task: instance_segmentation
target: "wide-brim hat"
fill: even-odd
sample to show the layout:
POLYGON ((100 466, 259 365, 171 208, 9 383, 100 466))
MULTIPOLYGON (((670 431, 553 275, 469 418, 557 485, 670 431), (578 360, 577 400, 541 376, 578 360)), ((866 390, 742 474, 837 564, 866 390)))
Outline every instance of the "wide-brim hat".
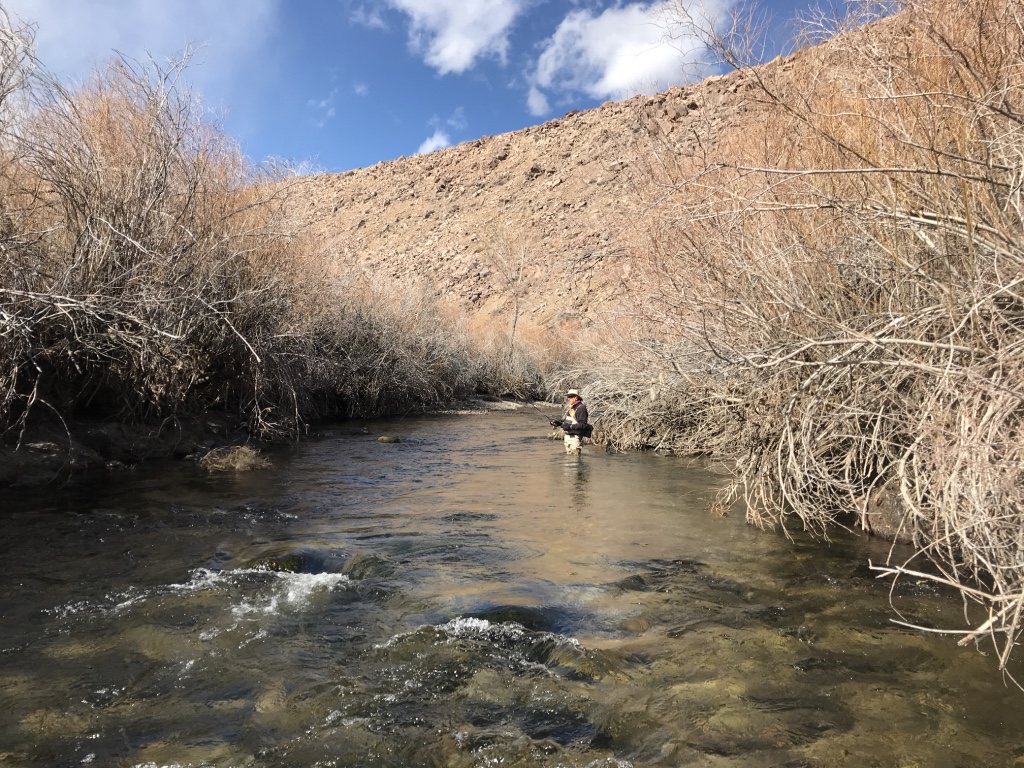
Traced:
POLYGON ((580 396, 578 390, 574 389, 569 389, 566 393, 567 398, 568 397, 573 396, 578 397, 580 396))

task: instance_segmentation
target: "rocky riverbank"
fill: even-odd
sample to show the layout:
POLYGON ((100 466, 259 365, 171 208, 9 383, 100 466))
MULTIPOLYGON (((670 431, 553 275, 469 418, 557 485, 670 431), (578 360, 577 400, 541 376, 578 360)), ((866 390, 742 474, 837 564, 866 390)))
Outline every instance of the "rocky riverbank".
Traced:
POLYGON ((174 418, 155 425, 134 425, 105 421, 77 421, 67 425, 56 423, 33 424, 18 444, 0 447, 0 487, 23 487, 65 483, 98 476, 106 472, 124 472, 147 460, 157 458, 200 458, 214 448, 246 442, 249 438, 248 431, 236 420, 217 414, 208 414, 201 418, 174 418))
MULTIPOLYGON (((48 423, 34 423, 17 445, 0 446, 0 488, 16 488, 63 484, 93 479, 104 474, 129 471, 151 459, 175 459, 201 461, 205 457, 228 448, 246 445, 259 449, 266 447, 261 441, 253 439, 245 424, 222 413, 210 412, 203 416, 168 419, 158 424, 127 424, 118 422, 81 420, 65 424, 55 420, 48 423)), ((492 397, 475 397, 430 410, 435 415, 466 415, 515 410, 525 407, 551 407, 548 403, 529 404, 492 397)), ((365 434, 372 434, 372 421, 360 421, 358 429, 365 434)), ((382 441, 400 441, 384 435, 382 441)))

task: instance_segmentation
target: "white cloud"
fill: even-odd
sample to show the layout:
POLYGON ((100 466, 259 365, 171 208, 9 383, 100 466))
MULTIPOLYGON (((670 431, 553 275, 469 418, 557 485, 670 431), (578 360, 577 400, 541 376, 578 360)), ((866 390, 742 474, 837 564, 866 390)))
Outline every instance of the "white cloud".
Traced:
POLYGON ((443 120, 437 114, 428 121, 428 126, 435 129, 433 134, 422 143, 417 151, 417 154, 425 154, 449 146, 453 143, 449 130, 464 131, 468 125, 464 108, 459 105, 448 118, 443 120))
POLYGON ((668 15, 668 2, 632 4, 609 8, 597 15, 588 10, 576 10, 567 15, 554 33, 545 43, 532 74, 527 105, 533 115, 540 116, 549 111, 549 95, 543 91, 575 94, 582 93, 597 99, 618 99, 640 92, 661 90, 680 79, 685 65, 697 61, 704 49, 693 44, 685 55, 686 44, 678 38, 668 40, 665 20, 668 15))
POLYGON ((202 47, 195 60, 203 65, 192 70, 188 79, 203 91, 205 85, 227 82, 245 71, 252 57, 274 27, 279 0, 177 0, 172 3, 161 0, 91 0, 87 2, 68 2, 64 0, 4 0, 4 7, 21 19, 37 24, 37 53, 43 65, 63 80, 82 81, 95 66, 109 60, 115 51, 144 62, 150 55, 160 63, 179 56, 191 44, 202 47))
POLYGON ((448 134, 442 129, 438 128, 432 135, 422 142, 416 153, 417 154, 426 154, 446 147, 451 145, 451 140, 448 134))
POLYGON ((393 7, 407 14, 411 21, 410 40, 413 50, 423 57, 425 62, 442 74, 466 72, 480 57, 494 57, 504 61, 509 49, 508 34, 514 22, 526 5, 527 0, 474 0, 470 3, 463 0, 385 0, 393 7))
POLYGON ((332 109, 333 107, 334 100, 337 94, 337 89, 334 89, 328 97, 319 100, 315 99, 309 100, 308 105, 309 106, 322 111, 326 111, 332 109))
POLYGON ((369 88, 367 84, 362 82, 357 82, 353 84, 353 93, 358 96, 367 96, 369 93, 369 88))
POLYGON ((453 112, 446 122, 448 126, 455 130, 465 130, 468 126, 464 108, 459 105, 453 112))
POLYGON ((535 86, 531 86, 528 93, 527 104, 529 110, 532 115, 539 117, 548 114, 550 110, 550 106, 547 98, 543 92, 535 86))
POLYGON ((387 25, 380 12, 380 8, 372 8, 368 10, 363 6, 359 6, 350 13, 350 21, 354 24, 371 29, 383 30, 387 30, 387 25))
POLYGON ((324 127, 328 121, 336 115, 336 100, 339 88, 335 87, 326 98, 308 100, 307 105, 316 115, 313 119, 313 124, 318 128, 324 127))

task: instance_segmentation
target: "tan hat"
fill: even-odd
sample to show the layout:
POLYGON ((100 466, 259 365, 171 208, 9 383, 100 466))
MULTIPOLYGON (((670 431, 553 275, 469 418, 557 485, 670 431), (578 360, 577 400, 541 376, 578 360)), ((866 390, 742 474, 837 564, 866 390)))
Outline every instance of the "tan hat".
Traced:
POLYGON ((569 389, 566 393, 566 397, 574 396, 576 397, 580 397, 579 392, 575 389, 569 389))

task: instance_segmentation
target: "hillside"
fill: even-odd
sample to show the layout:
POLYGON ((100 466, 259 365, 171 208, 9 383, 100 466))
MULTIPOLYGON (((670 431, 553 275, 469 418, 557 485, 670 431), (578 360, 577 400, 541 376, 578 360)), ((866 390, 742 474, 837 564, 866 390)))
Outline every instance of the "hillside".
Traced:
POLYGON ((713 77, 698 85, 674 87, 662 93, 609 103, 515 132, 487 137, 425 155, 399 158, 367 168, 311 178, 295 199, 295 211, 328 254, 346 264, 357 263, 378 276, 420 285, 437 294, 450 297, 470 311, 491 314, 506 310, 513 287, 517 285, 523 311, 539 325, 590 324, 595 313, 617 299, 630 284, 636 230, 645 223, 639 188, 647 181, 637 170, 657 147, 684 156, 712 148, 721 129, 754 117, 758 109, 749 72, 713 77), (521 260, 526 265, 522 280, 515 279, 521 260))

